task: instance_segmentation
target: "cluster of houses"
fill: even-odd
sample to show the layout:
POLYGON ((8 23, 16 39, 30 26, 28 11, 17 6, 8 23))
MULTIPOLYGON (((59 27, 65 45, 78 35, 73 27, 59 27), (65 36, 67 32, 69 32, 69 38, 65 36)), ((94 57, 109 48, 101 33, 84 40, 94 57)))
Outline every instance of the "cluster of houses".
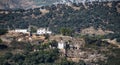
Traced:
MULTIPOLYGON (((48 34, 52 34, 52 31, 49 30, 49 28, 41 28, 37 29, 38 30, 34 33, 38 35, 48 34)), ((16 29, 9 32, 23 33, 26 34, 31 32, 27 29, 16 29)))

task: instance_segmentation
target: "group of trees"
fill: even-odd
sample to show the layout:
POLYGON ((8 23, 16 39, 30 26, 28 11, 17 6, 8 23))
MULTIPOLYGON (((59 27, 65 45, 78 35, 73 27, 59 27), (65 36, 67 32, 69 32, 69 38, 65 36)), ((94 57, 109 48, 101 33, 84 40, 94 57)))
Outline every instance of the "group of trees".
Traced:
POLYGON ((9 31, 6 29, 0 29, 0 35, 3 35, 7 33, 9 31))
MULTIPOLYGON (((77 63, 70 61, 67 60, 65 56, 65 58, 61 58, 60 55, 59 50, 57 48, 57 43, 54 39, 53 41, 46 43, 42 43, 42 42, 38 45, 39 44, 35 45, 37 44, 31 45, 30 43, 20 42, 15 41, 11 42, 9 46, 7 46, 7 48, 4 53, 5 54, 0 55, 0 65, 86 65, 84 61, 79 61, 81 62, 77 63), (21 50, 22 51, 13 52, 17 49, 21 50), (48 46, 52 45, 51 46, 51 47, 48 46), (53 47, 55 48, 50 48, 53 47)), ((1 47, 0 45, 0 49, 3 47, 5 46, 3 46, 1 47)))
POLYGON ((98 61, 97 64, 102 65, 118 65, 120 61, 119 58, 120 60, 119 53, 120 55, 120 50, 119 52, 120 48, 117 47, 111 44, 106 41, 102 41, 102 39, 107 38, 109 38, 107 36, 103 37, 99 36, 86 36, 88 35, 84 36, 85 42, 86 43, 85 46, 87 48, 95 49, 101 53, 107 56, 109 58, 105 61, 107 62, 102 61, 98 61), (106 48, 110 50, 108 51, 104 50, 106 51, 101 51, 101 48, 106 48))
POLYGON ((105 35, 105 38, 112 39, 110 40, 116 39, 117 42, 120 42, 120 33, 113 33, 111 34, 105 35))
MULTIPOLYGON (((90 6, 86 8, 81 4, 75 4, 74 2, 73 6, 80 7, 80 10, 76 10, 73 8, 64 4, 55 6, 54 5, 50 6, 43 6, 42 8, 50 11, 47 14, 41 15, 40 8, 24 10, 12 10, 7 12, 9 12, 8 14, 2 13, 4 14, 0 14, 0 21, 4 21, 6 23, 4 24, 0 24, 0 28, 7 28, 8 25, 11 29, 16 28, 28 28, 29 24, 36 25, 34 26, 41 27, 50 27, 51 30, 56 33, 60 33, 63 35, 72 36, 75 31, 79 29, 79 31, 82 29, 92 26, 97 29, 98 28, 100 27, 101 28, 104 30, 109 30, 114 31, 114 34, 110 34, 104 37, 106 38, 110 38, 112 39, 117 38, 118 43, 120 40, 120 21, 120 13, 118 13, 116 7, 119 2, 112 2, 112 7, 107 6, 108 2, 104 2, 102 3, 96 3, 90 4, 86 3, 86 6, 90 6), (32 17, 32 14, 34 14, 36 18, 32 17), (12 13, 13 12, 15 13, 12 13)), ((59 58, 58 49, 49 49, 49 44, 41 45, 33 46, 28 43, 18 42, 14 41, 10 44, 12 45, 10 49, 11 50, 15 49, 19 49, 24 50, 24 53, 18 54, 8 53, 4 54, 6 55, 0 56, 0 65, 40 65, 62 65, 75 65, 76 63, 68 61, 65 59, 58 63, 55 63, 58 61, 55 61, 59 58), (34 52, 33 52, 33 49, 37 49, 40 51, 34 52)), ((105 45, 109 44, 106 42, 102 42, 100 37, 85 37, 86 44, 91 45, 93 45, 99 47, 102 45, 108 47, 105 45)), ((108 60, 108 64, 106 65, 114 65, 114 62, 115 63, 119 63, 119 57, 114 57, 112 60, 110 56, 108 60), (115 61, 116 60, 118 61, 115 61)), ((5 29, 0 29, 0 35, 7 33, 7 30, 5 29)), ((56 43, 58 42, 52 41, 54 42, 50 43, 51 46, 57 47, 56 43)), ((86 64, 82 61, 80 61, 81 62, 77 65, 84 65, 86 64)), ((31 32, 35 32, 36 31, 35 28, 30 28, 32 29, 31 32)), ((46 39, 50 36, 46 35, 46 39)), ((0 43, 2 42, 0 39, 0 43)), ((3 47, 2 45, 1 49, 3 47)), ((114 52, 118 52, 118 50, 117 51, 114 52)), ((116 53, 118 54, 120 53, 116 53)), ((120 55, 116 55, 118 56, 120 55)), ((115 64, 116 65, 118 64, 115 64)))
MULTIPOLYGON (((30 43, 20 42, 14 41, 10 43, 10 48, 8 45, 7 47, 9 50, 6 49, 5 51, 6 53, 2 55, 0 55, 0 65, 38 65, 42 64, 44 65, 49 64, 53 64, 58 58, 59 60, 59 53, 57 48, 53 49, 51 49, 50 50, 49 45, 53 43, 48 43, 44 44, 42 43, 38 45, 31 45, 30 43), (17 50, 15 49, 23 50, 20 52, 11 52, 13 51, 17 50)), ((2 47, 2 50, 4 46, 1 46, 0 44, 0 50, 2 47)))
POLYGON ((20 65, 37 65, 44 64, 44 65, 48 63, 54 63, 54 62, 58 57, 58 55, 55 50, 44 51, 40 50, 42 51, 27 54, 13 54, 10 52, 5 54, 4 56, 0 57, 0 61, 1 61, 0 65, 7 65, 5 64, 12 65, 17 65, 15 64, 20 65))
POLYGON ((2 40, 0 38, 0 43, 2 43, 2 40))
POLYGON ((69 28, 62 28, 61 27, 60 32, 62 35, 72 36, 73 32, 73 30, 69 28))
POLYGON ((46 52, 40 51, 41 52, 37 52, 26 55, 28 56, 21 54, 15 54, 15 55, 9 52, 7 53, 2 57, 0 57, 1 64, 0 62, 0 64, 3 65, 86 65, 84 61, 80 61, 77 63, 71 61, 67 61, 69 60, 63 58, 63 59, 60 60, 60 62, 54 62, 56 59, 56 55, 55 54, 50 52, 46 52))
MULTIPOLYGON (((1 38, 0 39, 0 50, 2 50, 7 48, 9 47, 1 42, 3 42, 1 38)), ((0 35, 3 35, 7 33, 8 31, 5 29, 0 29, 0 35)))
MULTIPOLYGON (((86 8, 85 9, 84 5, 80 4, 72 5, 75 6, 80 7, 80 10, 76 10, 73 8, 69 6, 62 4, 64 5, 50 6, 44 6, 41 8, 46 9, 50 11, 44 15, 39 14, 40 12, 40 8, 24 10, 22 11, 18 11, 20 10, 15 11, 16 13, 13 13, 12 12, 8 14, 1 14, 0 20, 5 21, 6 23, 6 25, 0 25, 2 27, 10 26, 11 28, 15 27, 16 28, 27 28, 29 24, 30 24, 40 27, 50 27, 50 29, 56 33, 61 33, 58 31, 62 28, 60 27, 67 28, 74 29, 74 30, 86 28, 92 26, 95 28, 101 27, 102 29, 107 30, 105 29, 111 30, 116 32, 120 32, 119 29, 119 24, 118 26, 120 18, 120 13, 118 13, 116 7, 118 2, 112 2, 112 7, 107 6, 107 3, 110 3, 108 2, 102 2, 104 3, 100 2, 102 3, 96 3, 90 4, 86 3, 86 5, 90 7, 86 8), (32 17, 34 18, 30 17, 33 15, 31 14, 36 14, 37 12, 36 18, 32 17), (18 13, 16 12, 20 12, 21 13, 18 13), (105 3, 106 5, 104 6, 105 3)), ((14 12, 14 9, 13 11, 14 12)))
POLYGON ((89 47, 93 45, 93 46, 100 47, 105 47, 110 45, 108 42, 104 41, 101 40, 105 38, 102 36, 97 35, 99 36, 91 36, 85 35, 84 37, 86 45, 87 46, 89 47))

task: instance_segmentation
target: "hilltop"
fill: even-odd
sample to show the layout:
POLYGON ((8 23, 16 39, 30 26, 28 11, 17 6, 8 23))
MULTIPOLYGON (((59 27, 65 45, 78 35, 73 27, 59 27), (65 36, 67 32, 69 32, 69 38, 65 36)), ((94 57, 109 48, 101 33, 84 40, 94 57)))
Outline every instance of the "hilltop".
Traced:
POLYGON ((103 31, 108 31, 115 32, 111 34, 113 35, 108 36, 111 38, 111 37, 116 38, 116 37, 119 38, 120 28, 119 24, 120 16, 120 2, 103 2, 99 3, 97 2, 92 4, 90 3, 85 3, 85 5, 78 3, 80 4, 73 4, 68 6, 68 5, 61 4, 49 6, 44 6, 40 8, 30 9, 26 10, 22 9, 14 10, 0 10, 0 28, 7 28, 9 27, 10 29, 19 28, 28 28, 29 25, 33 25, 39 27, 49 27, 55 33, 60 33, 59 30, 63 27, 67 28, 71 28, 74 32, 80 33, 82 30, 87 28, 92 27, 97 30, 98 29, 100 28, 103 31))
POLYGON ((87 2, 92 2, 90 3, 95 2, 102 2, 115 1, 120 1, 118 0, 0 0, 0 9, 28 9, 40 7, 43 6, 47 6, 45 5, 49 6, 50 5, 51 6, 53 4, 64 4, 77 3, 78 4, 79 3, 83 3, 83 4, 87 2))

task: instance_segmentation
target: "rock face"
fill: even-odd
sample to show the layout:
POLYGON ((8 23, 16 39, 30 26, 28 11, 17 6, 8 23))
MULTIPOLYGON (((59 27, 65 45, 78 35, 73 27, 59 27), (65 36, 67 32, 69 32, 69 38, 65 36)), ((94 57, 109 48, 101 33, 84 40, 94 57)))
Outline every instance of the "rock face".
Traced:
POLYGON ((60 4, 73 3, 80 3, 91 2, 96 1, 100 2, 107 1, 120 1, 118 0, 0 0, 0 9, 14 9, 19 8, 23 9, 21 8, 26 9, 33 8, 45 5, 57 4, 62 3, 60 4))
POLYGON ((115 33, 113 31, 105 30, 100 29, 102 28, 95 29, 94 27, 91 27, 81 30, 81 34, 84 35, 105 35, 111 33, 115 33))
POLYGON ((33 1, 27 0, 0 0, 0 9, 10 9, 23 8, 28 8, 32 7, 33 3, 33 1))

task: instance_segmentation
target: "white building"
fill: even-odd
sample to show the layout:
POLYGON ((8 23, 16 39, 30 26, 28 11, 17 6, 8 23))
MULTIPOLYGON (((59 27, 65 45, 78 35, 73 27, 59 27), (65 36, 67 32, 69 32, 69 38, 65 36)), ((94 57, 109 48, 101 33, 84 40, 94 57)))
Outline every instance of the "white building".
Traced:
POLYGON ((58 49, 65 49, 65 42, 61 40, 62 41, 58 42, 58 49))
POLYGON ((29 33, 27 29, 15 29, 14 32, 21 33, 29 33))
POLYGON ((51 30, 50 32, 49 29, 44 28, 40 28, 37 30, 37 34, 41 35, 44 34, 52 34, 51 30))

